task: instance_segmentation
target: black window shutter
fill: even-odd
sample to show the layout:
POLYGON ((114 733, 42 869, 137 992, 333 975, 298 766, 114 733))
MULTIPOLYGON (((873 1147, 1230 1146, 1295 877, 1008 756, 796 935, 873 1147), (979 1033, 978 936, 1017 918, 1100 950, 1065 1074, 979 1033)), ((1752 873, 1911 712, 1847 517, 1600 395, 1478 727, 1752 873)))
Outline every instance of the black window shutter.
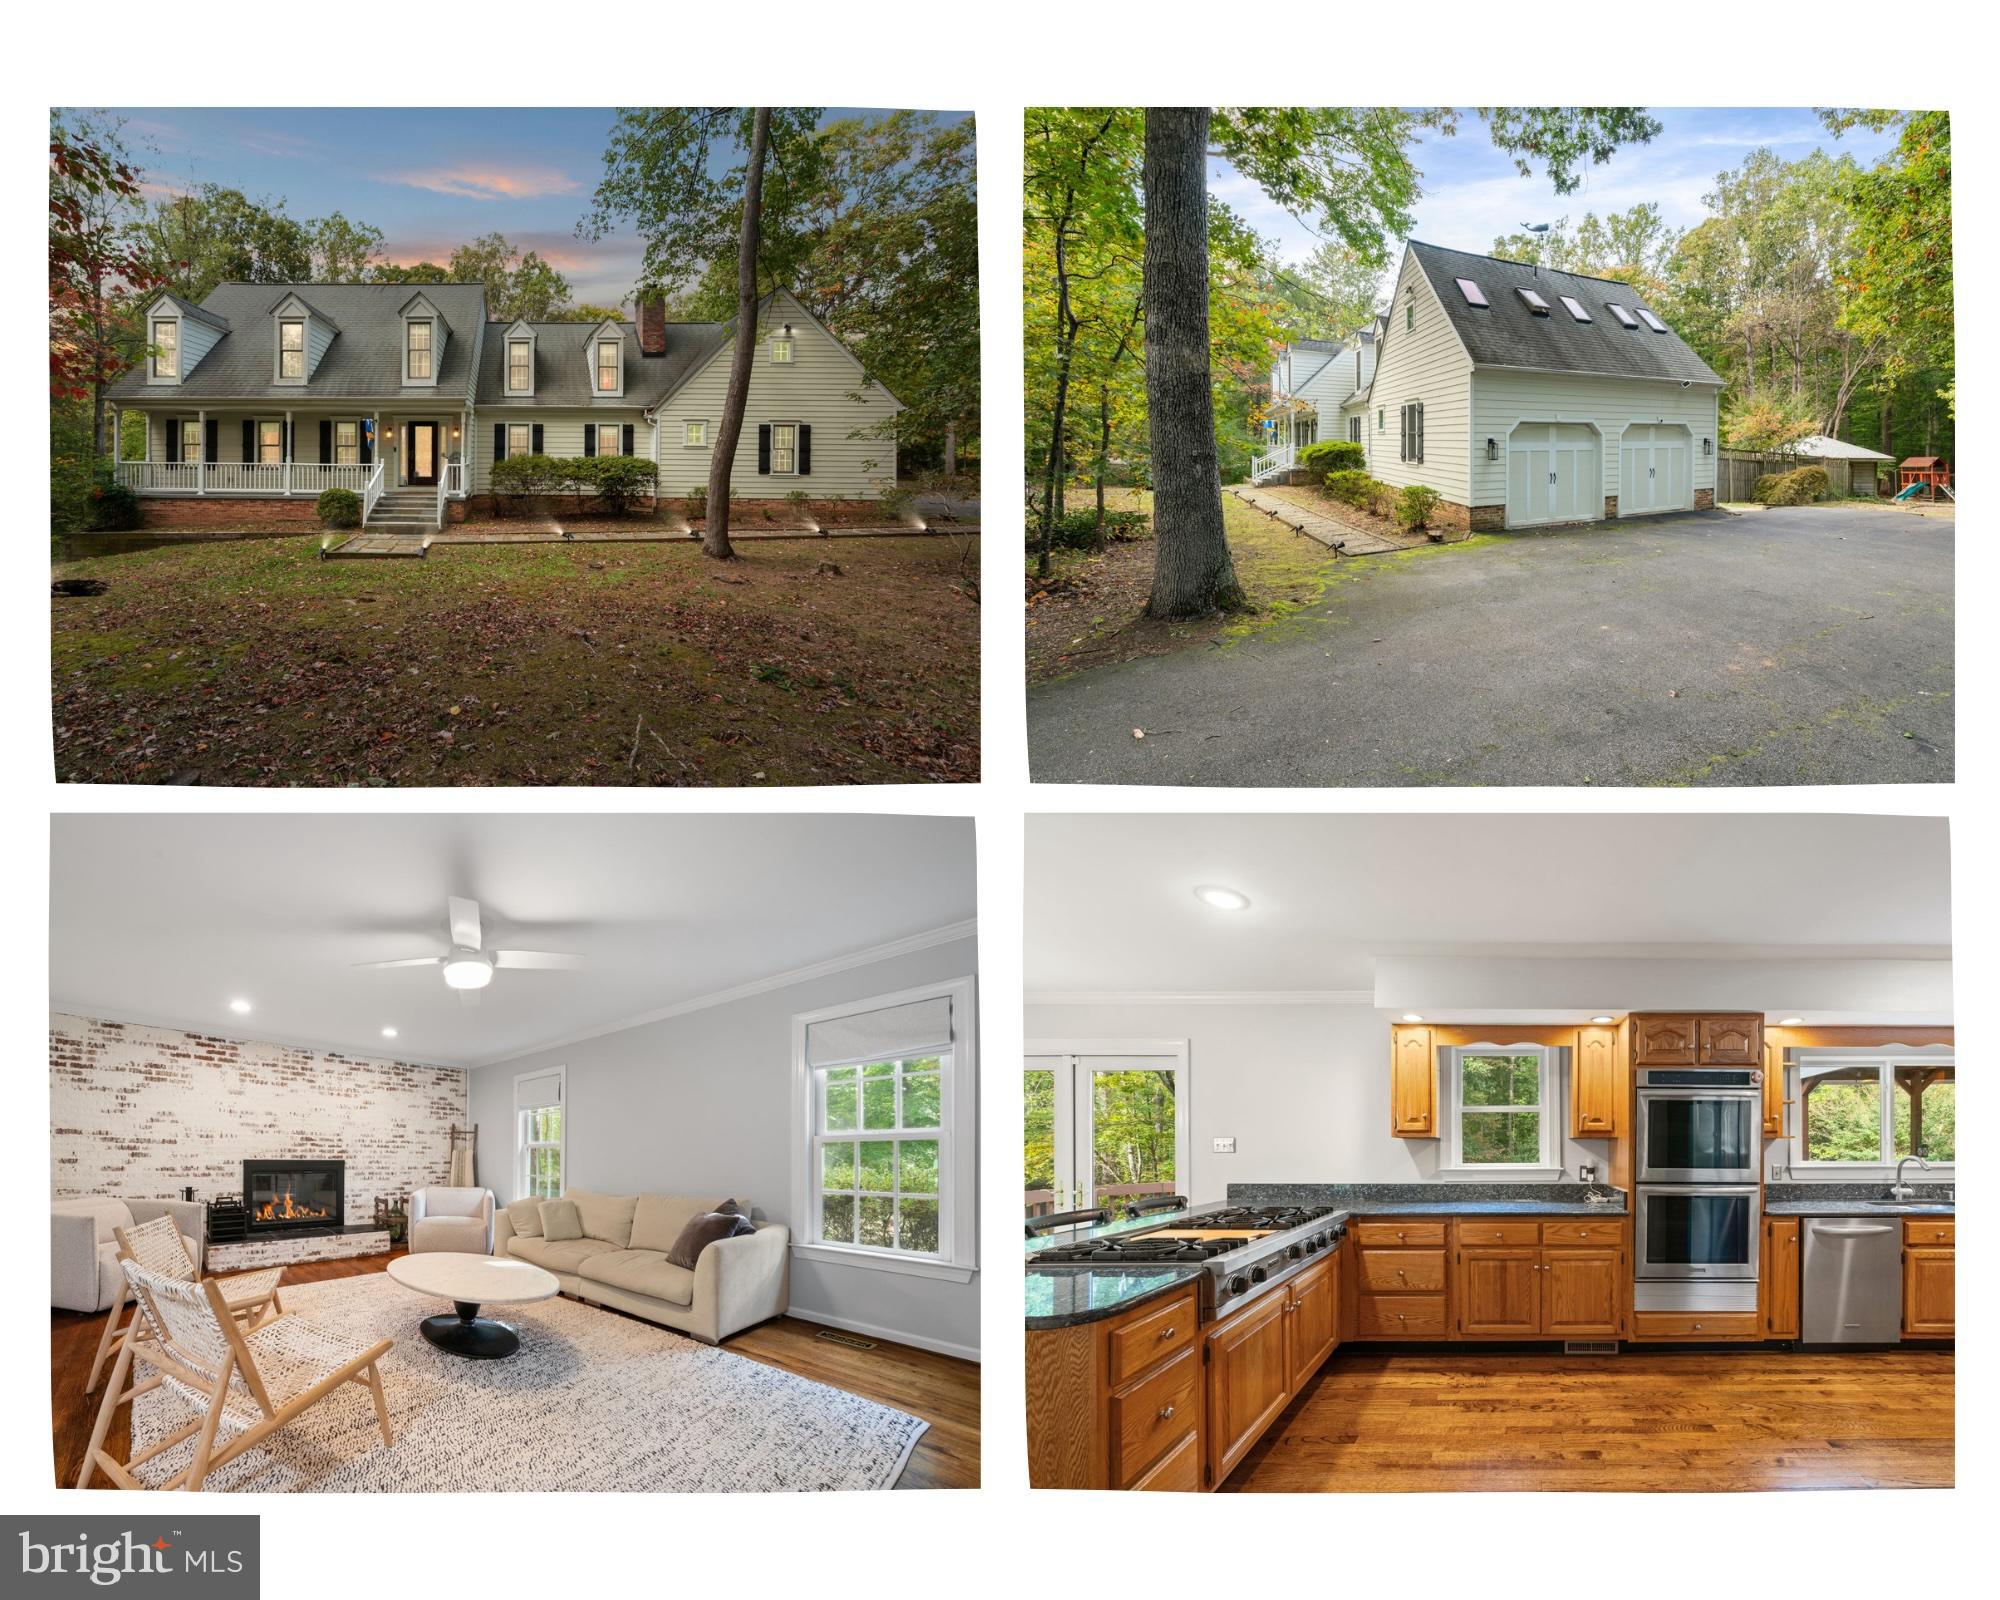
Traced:
POLYGON ((633 424, 627 423, 622 425, 621 437, 623 454, 630 456, 634 454, 635 440, 635 428, 633 424))
POLYGON ((181 458, 180 452, 182 424, 179 419, 168 417, 164 425, 165 459, 168 463, 178 463, 181 458))
POLYGON ((532 425, 531 438, 531 454, 540 455, 544 452, 544 424, 537 423, 532 425))
POLYGON ((807 424, 799 424, 797 431, 798 440, 797 455, 797 471, 800 476, 809 475, 811 471, 811 427, 807 424))
POLYGON ((1424 404, 1420 402, 1414 406, 1415 418, 1415 459, 1420 465, 1424 458, 1424 404))
POLYGON ((242 432, 243 450, 242 459, 246 462, 253 462, 259 459, 256 444, 255 422, 246 418, 242 423, 242 432))
POLYGON ((597 454, 596 445, 596 425, 591 425, 586 427, 584 434, 584 455, 591 458, 597 454))
POLYGON ((760 475, 768 475, 771 469, 771 429, 769 424, 760 424, 758 428, 757 463, 757 470, 760 475))
POLYGON ((205 461, 212 464, 219 461, 219 419, 210 419, 206 422, 204 445, 204 453, 205 461))
POLYGON ((357 430, 359 462, 364 465, 372 465, 372 438, 365 419, 357 419, 357 430))
POLYGON ((507 429, 504 423, 495 423, 494 429, 493 459, 497 461, 506 459, 507 453, 507 429))
POLYGON ((330 463, 334 459, 333 436, 333 422, 328 419, 322 419, 319 424, 319 460, 323 463, 330 463))

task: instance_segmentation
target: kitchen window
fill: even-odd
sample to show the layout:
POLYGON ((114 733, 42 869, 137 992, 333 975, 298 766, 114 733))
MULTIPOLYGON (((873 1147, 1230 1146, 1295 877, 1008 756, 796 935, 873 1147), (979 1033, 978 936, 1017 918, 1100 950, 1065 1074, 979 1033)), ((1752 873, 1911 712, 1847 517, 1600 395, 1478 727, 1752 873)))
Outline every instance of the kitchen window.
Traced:
POLYGON ((359 423, 355 421, 341 421, 334 424, 334 460, 336 464, 359 464, 359 423))
POLYGON ((279 377, 283 380, 302 380, 305 376, 305 324, 299 320, 284 320, 279 323, 279 377))
POLYGON ((794 1214, 801 1249, 810 1257, 962 1281, 970 1280, 975 1250, 976 1089, 970 978, 866 1000, 794 1018, 795 1122, 802 1129, 794 1214))
POLYGON ((523 423, 509 423, 507 431, 507 449, 506 453, 509 458, 531 454, 532 435, 531 425, 523 423))
POLYGON ((153 322, 152 332, 155 349, 153 364, 154 377, 161 379, 178 379, 178 323, 172 319, 153 322))
POLYGON ((565 1157, 566 1119, 564 1110, 566 1069, 560 1068, 514 1077, 517 1120, 516 1197, 553 1200, 563 1194, 565 1157))
POLYGON ((410 322, 407 327, 407 381, 430 381, 432 377, 432 323, 426 320, 410 322))
POLYGON ((1516 1045, 1499 1046, 1473 1045, 1443 1051, 1450 1061, 1443 1088, 1451 1101, 1446 1166, 1469 1169, 1554 1170, 1560 1165, 1555 1143, 1558 1114, 1555 1065, 1560 1053, 1555 1047, 1516 1045))
POLYGON ((1919 1156, 1939 1167, 1951 1167, 1955 1160, 1955 1067, 1950 1057, 1914 1055, 1823 1056, 1805 1052, 1795 1069, 1794 1097, 1797 1106, 1792 1161, 1794 1167, 1892 1167, 1905 1156, 1919 1156))

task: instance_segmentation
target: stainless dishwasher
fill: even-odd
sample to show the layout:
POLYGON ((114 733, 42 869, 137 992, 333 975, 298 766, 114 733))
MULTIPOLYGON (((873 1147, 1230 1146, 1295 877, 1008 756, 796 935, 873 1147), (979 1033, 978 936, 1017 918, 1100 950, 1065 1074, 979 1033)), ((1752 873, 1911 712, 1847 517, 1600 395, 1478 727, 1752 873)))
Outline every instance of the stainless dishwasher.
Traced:
POLYGON ((1804 1218, 1801 1339, 1805 1343, 1899 1343, 1902 1319, 1901 1218, 1894 1216, 1859 1216, 1804 1218))

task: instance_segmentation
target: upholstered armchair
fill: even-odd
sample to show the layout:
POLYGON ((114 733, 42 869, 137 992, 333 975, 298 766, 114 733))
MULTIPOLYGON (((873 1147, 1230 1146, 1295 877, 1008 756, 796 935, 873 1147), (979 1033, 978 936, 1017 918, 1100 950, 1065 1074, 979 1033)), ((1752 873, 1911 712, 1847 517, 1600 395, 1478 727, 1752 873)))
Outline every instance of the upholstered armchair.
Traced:
POLYGON ((492 1254, 495 1201, 490 1189, 435 1187, 414 1191, 409 1202, 409 1252, 492 1254))
POLYGON ((51 1306, 86 1313, 105 1311, 123 1302, 125 1284, 113 1229, 129 1228, 165 1215, 173 1218, 185 1240, 189 1258, 198 1268, 203 1260, 205 1209, 201 1202, 105 1196, 52 1201, 51 1268, 51 1306))

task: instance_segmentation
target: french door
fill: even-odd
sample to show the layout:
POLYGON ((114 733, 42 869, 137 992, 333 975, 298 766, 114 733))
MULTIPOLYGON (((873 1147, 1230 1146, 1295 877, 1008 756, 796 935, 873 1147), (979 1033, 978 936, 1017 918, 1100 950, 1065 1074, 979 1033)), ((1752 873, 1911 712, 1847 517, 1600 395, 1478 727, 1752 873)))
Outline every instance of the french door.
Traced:
POLYGON ((1028 1217, 1100 1205, 1116 1207, 1147 1195, 1187 1194, 1189 1106, 1185 1045, 1178 1041, 1073 1045, 1060 1041, 1030 1041, 1025 1061, 1024 1100, 1024 1210, 1028 1217))

